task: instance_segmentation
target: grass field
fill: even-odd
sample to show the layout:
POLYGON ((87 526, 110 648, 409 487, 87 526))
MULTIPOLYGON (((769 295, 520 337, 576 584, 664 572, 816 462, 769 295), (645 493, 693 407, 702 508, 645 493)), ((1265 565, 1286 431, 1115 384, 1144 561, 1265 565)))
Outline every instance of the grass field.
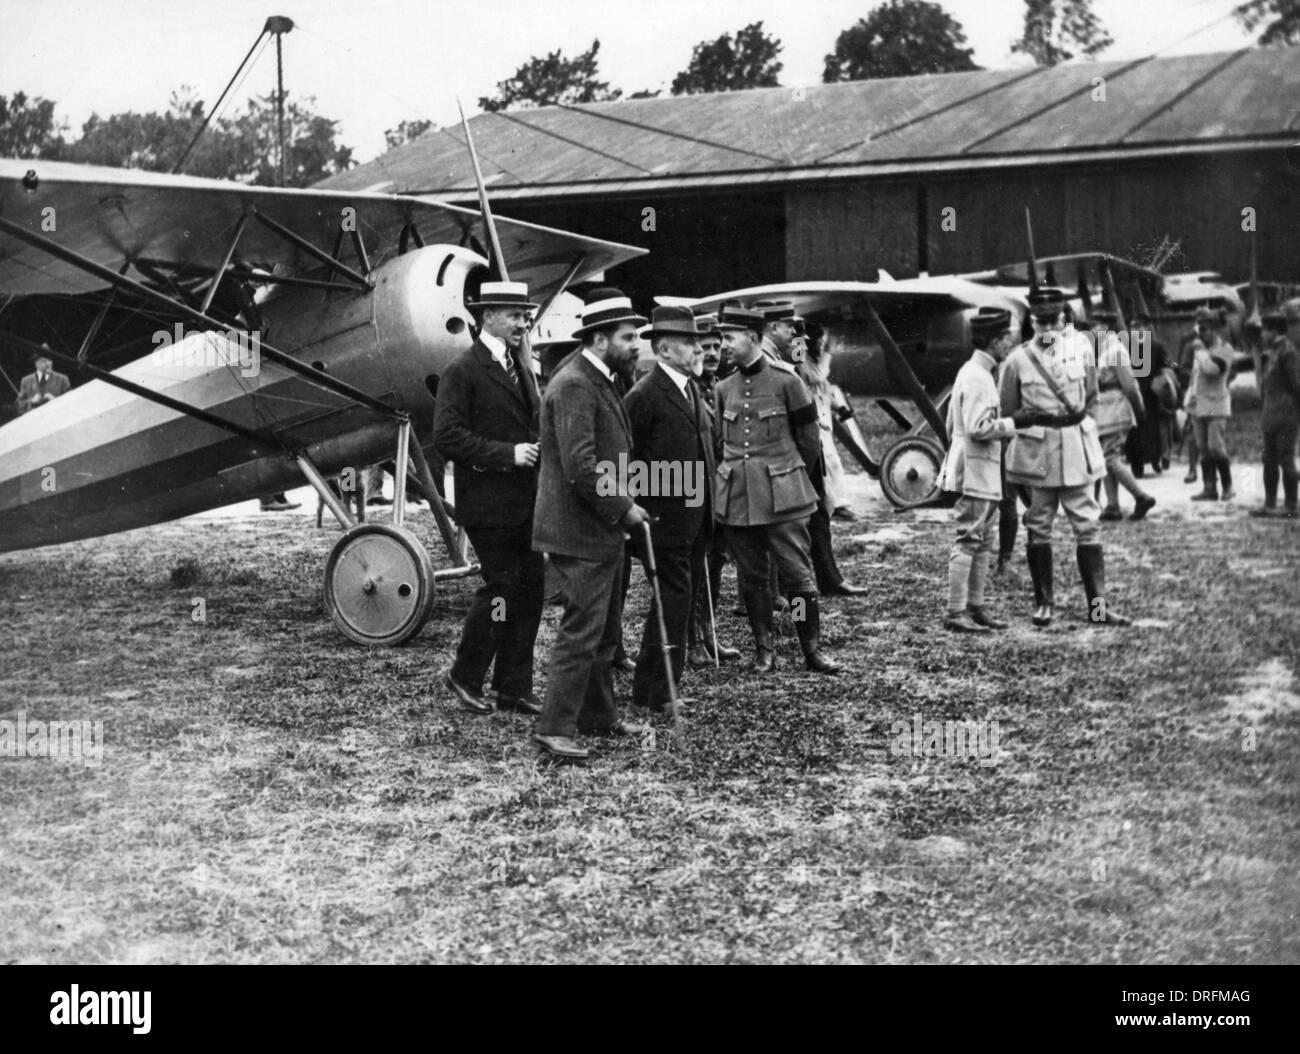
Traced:
MULTIPOLYGON (((101 765, 37 758, 0 760, 0 960, 10 962, 1160 962, 1296 962, 1300 957, 1296 907, 1300 893, 1299 531, 1216 508, 1203 515, 1162 507, 1146 523, 1117 525, 1105 534, 1113 602, 1141 619, 1128 633, 1088 627, 1070 549, 1057 548, 1059 624, 1033 631, 1024 569, 994 587, 993 602, 1016 626, 989 642, 938 631, 949 530, 940 513, 889 514, 875 506, 864 522, 834 526, 844 567, 871 595, 827 602, 826 641, 849 671, 835 680, 803 674, 792 635, 781 638, 782 675, 759 679, 735 665, 693 676, 685 743, 599 741, 589 767, 557 769, 537 764, 522 717, 465 715, 436 688, 474 584, 441 584, 435 617, 411 647, 370 652, 344 643, 322 612, 319 571, 338 533, 293 517, 192 520, 99 540, 0 557, 0 718, 102 720, 105 746, 101 765), (912 722, 983 721, 986 757, 913 756, 912 722), (171 571, 192 560, 198 581, 177 588, 171 571), (193 622, 194 597, 204 598, 206 621, 193 622)), ((722 636, 749 651, 727 571, 722 636)), ((639 634, 647 592, 638 573, 628 605, 628 644, 639 634)), ((558 611, 549 608, 538 647, 543 672, 558 611)))

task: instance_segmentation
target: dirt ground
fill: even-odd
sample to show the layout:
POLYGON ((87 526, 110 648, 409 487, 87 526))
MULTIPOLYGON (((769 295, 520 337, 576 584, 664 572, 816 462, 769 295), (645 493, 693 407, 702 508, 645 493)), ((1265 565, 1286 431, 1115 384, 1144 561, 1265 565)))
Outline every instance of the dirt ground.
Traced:
MULTIPOLYGON (((641 742, 598 741, 586 768, 538 765, 523 717, 467 715, 437 687, 475 583, 440 582, 434 617, 410 647, 368 651, 345 642, 323 612, 319 575, 338 528, 315 529, 313 507, 279 518, 244 508, 102 539, 0 557, 0 719, 102 721, 103 759, 0 758, 0 962, 1032 962, 1273 963, 1299 960, 1300 528, 1244 515, 1258 499, 1258 466, 1240 466, 1234 505, 1190 505, 1180 469, 1150 482, 1160 502, 1147 522, 1104 525, 1112 604, 1140 620, 1128 632, 1088 626, 1071 547, 1057 534, 1058 624, 1034 631, 1021 537, 1015 571, 994 585, 991 605, 1015 624, 992 640, 948 636, 939 628, 950 529, 943 512, 892 513, 865 475, 853 479, 858 522, 834 524, 841 564, 870 594, 826 601, 825 639, 847 672, 832 680, 803 673, 791 633, 780 639, 782 673, 760 679, 736 663, 692 676, 685 744, 669 750, 666 727, 641 742), (975 722, 964 754, 929 736, 946 722, 975 722)), ((750 651, 729 568, 721 608, 722 638, 750 651)), ((638 571, 627 607, 626 641, 637 642, 648 594, 638 571)), ((427 510, 412 519, 438 562, 446 562, 427 510)), ((542 675, 559 610, 548 608, 538 646, 542 675)))

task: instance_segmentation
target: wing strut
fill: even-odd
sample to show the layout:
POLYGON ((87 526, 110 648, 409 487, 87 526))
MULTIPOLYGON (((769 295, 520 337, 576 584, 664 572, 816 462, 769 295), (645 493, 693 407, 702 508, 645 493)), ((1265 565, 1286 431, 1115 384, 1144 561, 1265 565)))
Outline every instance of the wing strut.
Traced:
MULTIPOLYGON (((144 285, 0 216, 0 229, 28 244, 83 270, 117 288, 123 288, 148 301, 165 306, 168 311, 177 312, 190 320, 219 331, 227 328, 223 323, 205 313, 156 291, 144 285)), ((260 346, 261 355, 321 387, 389 417, 398 418, 401 412, 349 384, 301 362, 263 342, 260 346)), ((254 215, 266 222, 266 218, 254 211, 254 215)), ((314 246, 309 246, 313 253, 320 253, 314 246)), ((296 240, 296 235, 286 232, 296 240)))

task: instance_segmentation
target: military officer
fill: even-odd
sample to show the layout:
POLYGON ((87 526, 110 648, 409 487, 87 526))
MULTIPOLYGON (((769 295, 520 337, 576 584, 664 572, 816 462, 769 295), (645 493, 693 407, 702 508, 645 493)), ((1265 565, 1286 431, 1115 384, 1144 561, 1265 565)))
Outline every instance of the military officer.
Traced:
POLYGON ((759 301, 754 304, 754 309, 762 314, 763 328, 761 347, 763 353, 773 365, 789 372, 794 372, 793 362, 802 361, 802 353, 794 359, 794 350, 797 327, 796 311, 791 303, 778 301, 759 301))
POLYGON ((1002 369, 999 389, 1003 417, 1013 417, 1023 408, 1047 414, 1045 422, 1019 429, 1006 450, 1006 481, 1028 487, 1031 501, 1026 517, 1028 533, 1028 562, 1035 595, 1034 625, 1047 627, 1053 619, 1052 528, 1058 506, 1063 507, 1075 533, 1077 561, 1087 597, 1090 622, 1126 626, 1131 621, 1106 606, 1103 549, 1096 539, 1099 510, 1093 483, 1105 476, 1105 462, 1095 423, 1089 413, 1098 398, 1097 370, 1086 341, 1063 339, 1064 294, 1058 289, 1040 288, 1029 294, 1034 336, 1011 353, 1002 369))
POLYGON ((1010 311, 985 306, 969 321, 974 351, 957 375, 949 402, 947 427, 952 440, 941 472, 941 489, 960 495, 952 512, 957 534, 949 562, 949 601, 944 627, 955 632, 984 634, 1006 628, 1006 624, 990 616, 983 605, 994 529, 1002 497, 1002 440, 1012 437, 1018 428, 1041 424, 1050 415, 1022 407, 1012 416, 1002 416, 994 372, 1012 350, 1010 311))
POLYGON ((1222 338, 1223 319, 1217 311, 1203 306, 1197 309, 1195 316, 1197 338, 1191 345, 1192 364, 1187 403, 1201 460, 1203 490, 1192 497, 1193 501, 1228 501, 1234 498, 1229 457, 1226 442, 1227 421, 1231 415, 1230 376, 1236 350, 1222 338), (1221 494, 1218 485, 1220 479, 1223 485, 1221 494))
POLYGON ((820 652, 820 613, 810 553, 808 519, 818 503, 810 475, 819 468, 820 454, 816 409, 805 386, 794 373, 774 366, 762 350, 763 315, 751 310, 724 307, 718 323, 738 371, 717 385, 715 406, 723 437, 722 459, 716 473, 716 506, 737 565, 740 585, 756 645, 755 672, 772 672, 775 668, 771 566, 775 562, 782 592, 791 598, 792 614, 808 670, 832 675, 840 668, 820 652))

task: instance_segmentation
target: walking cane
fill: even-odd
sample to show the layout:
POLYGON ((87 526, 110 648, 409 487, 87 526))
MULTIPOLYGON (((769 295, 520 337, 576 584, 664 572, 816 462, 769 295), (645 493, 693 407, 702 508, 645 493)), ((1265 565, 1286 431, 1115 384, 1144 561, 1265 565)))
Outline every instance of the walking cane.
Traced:
POLYGON ((706 558, 704 579, 710 630, 713 648, 713 656, 715 660, 715 667, 720 669, 720 654, 716 632, 716 624, 714 614, 714 604, 711 589, 711 580, 706 558))
POLYGON ((643 524, 645 532, 646 554, 646 566, 651 585, 657 619, 657 628, 659 633, 661 650, 669 691, 669 711, 672 718, 674 739, 679 739, 682 733, 682 723, 680 709, 680 701, 674 677, 671 659, 671 646, 667 637, 662 602, 652 541, 650 524, 648 521, 643 524))

